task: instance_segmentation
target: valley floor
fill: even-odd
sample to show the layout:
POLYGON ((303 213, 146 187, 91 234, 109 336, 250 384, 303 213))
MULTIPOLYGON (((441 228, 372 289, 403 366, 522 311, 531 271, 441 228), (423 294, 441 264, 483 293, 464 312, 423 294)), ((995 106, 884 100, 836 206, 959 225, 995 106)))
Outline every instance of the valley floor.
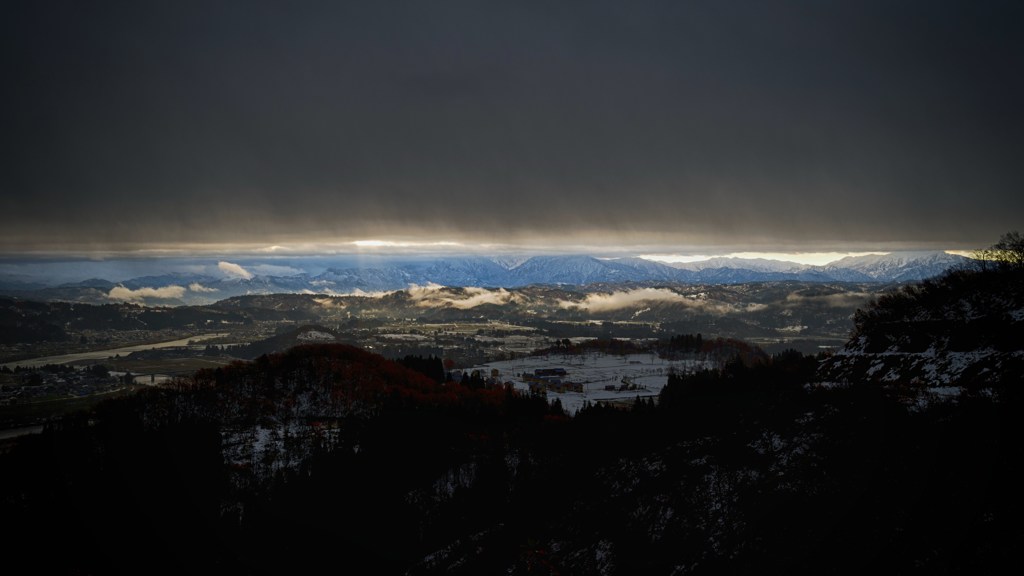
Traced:
POLYGON ((574 414, 587 402, 618 402, 641 398, 656 397, 664 386, 670 373, 682 374, 717 366, 714 362, 695 358, 672 360, 659 357, 656 353, 618 355, 590 352, 582 354, 546 354, 488 363, 467 370, 480 370, 482 377, 492 376, 501 382, 511 382, 516 389, 521 391, 544 390, 550 402, 559 401, 568 414, 574 414), (536 371, 554 370, 565 369, 565 375, 557 385, 536 381, 536 371), (579 391, 570 390, 574 385, 578 385, 579 391))

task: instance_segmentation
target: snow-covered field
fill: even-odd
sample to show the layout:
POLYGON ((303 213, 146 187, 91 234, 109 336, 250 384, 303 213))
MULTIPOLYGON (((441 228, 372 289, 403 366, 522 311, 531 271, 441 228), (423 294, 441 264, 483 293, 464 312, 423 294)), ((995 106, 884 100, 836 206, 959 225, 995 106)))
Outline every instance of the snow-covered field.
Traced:
POLYGON ((625 355, 610 355, 596 352, 583 355, 552 354, 544 356, 533 356, 489 363, 472 367, 467 370, 479 370, 483 377, 490 377, 493 368, 498 370, 497 378, 502 382, 512 381, 516 389, 528 391, 529 386, 523 377, 524 374, 533 374, 536 369, 564 368, 567 372, 566 381, 583 384, 583 392, 547 392, 548 401, 559 399, 568 414, 573 414, 586 402, 625 400, 641 397, 657 396, 665 384, 671 372, 684 373, 714 367, 714 362, 703 360, 665 360, 652 353, 625 355), (635 384, 635 389, 619 390, 624 384, 635 384), (613 386, 616 390, 606 390, 606 386, 613 386))

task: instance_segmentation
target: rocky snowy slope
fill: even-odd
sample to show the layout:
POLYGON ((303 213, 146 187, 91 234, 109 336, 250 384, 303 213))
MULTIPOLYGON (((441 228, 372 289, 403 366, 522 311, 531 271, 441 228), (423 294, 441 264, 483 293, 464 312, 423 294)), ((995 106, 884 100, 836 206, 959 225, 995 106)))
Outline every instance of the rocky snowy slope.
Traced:
POLYGON ((906 286, 883 296, 873 306, 857 311, 853 336, 846 346, 822 364, 820 378, 827 383, 850 384, 864 382, 907 385, 933 388, 946 387, 989 388, 1019 382, 1024 374, 1024 280, 1019 270, 956 272, 919 284, 906 286))

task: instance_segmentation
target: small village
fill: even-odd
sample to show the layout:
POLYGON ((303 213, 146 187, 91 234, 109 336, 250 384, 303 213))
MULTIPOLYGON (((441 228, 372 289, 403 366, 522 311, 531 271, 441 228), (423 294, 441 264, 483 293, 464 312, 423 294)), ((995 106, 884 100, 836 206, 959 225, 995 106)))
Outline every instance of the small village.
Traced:
POLYGON ((81 398, 117 392, 131 387, 135 382, 135 376, 130 373, 123 374, 111 373, 102 364, 86 368, 77 368, 66 365, 50 365, 43 367, 13 371, 5 367, 1 369, 4 383, 0 385, 0 406, 55 400, 81 398))
POLYGON ((486 386, 509 385, 518 390, 545 396, 552 402, 557 400, 569 414, 573 414, 588 402, 594 403, 601 402, 616 403, 639 398, 656 397, 667 381, 668 374, 687 373, 717 367, 716 361, 693 354, 683 358, 669 359, 661 357, 656 353, 612 354, 601 352, 589 352, 585 354, 540 354, 484 364, 470 369, 480 374, 491 374, 484 381, 486 386))

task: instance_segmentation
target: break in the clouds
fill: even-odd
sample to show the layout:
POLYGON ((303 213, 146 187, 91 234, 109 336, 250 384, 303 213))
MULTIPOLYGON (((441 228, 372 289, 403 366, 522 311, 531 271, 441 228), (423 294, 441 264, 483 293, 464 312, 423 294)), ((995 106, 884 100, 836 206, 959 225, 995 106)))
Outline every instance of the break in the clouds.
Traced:
POLYGON ((813 242, 832 250, 895 243, 956 249, 986 246, 1007 230, 1019 228, 1024 208, 1024 74, 1024 4, 1006 1, 869 0, 578 2, 368 2, 288 3, 261 1, 83 2, 72 0, 15 0, 5 3, 0 35, 5 88, 0 94, 0 184, 5 218, 0 244, 4 252, 55 249, 145 249, 237 243, 282 246, 379 238, 396 245, 494 243, 549 246, 564 243, 688 247, 725 244, 750 250, 804 250, 813 242))
POLYGON ((218 264, 218 268, 222 273, 231 278, 239 278, 247 280, 253 278, 254 274, 238 264, 225 261, 220 261, 218 264))

